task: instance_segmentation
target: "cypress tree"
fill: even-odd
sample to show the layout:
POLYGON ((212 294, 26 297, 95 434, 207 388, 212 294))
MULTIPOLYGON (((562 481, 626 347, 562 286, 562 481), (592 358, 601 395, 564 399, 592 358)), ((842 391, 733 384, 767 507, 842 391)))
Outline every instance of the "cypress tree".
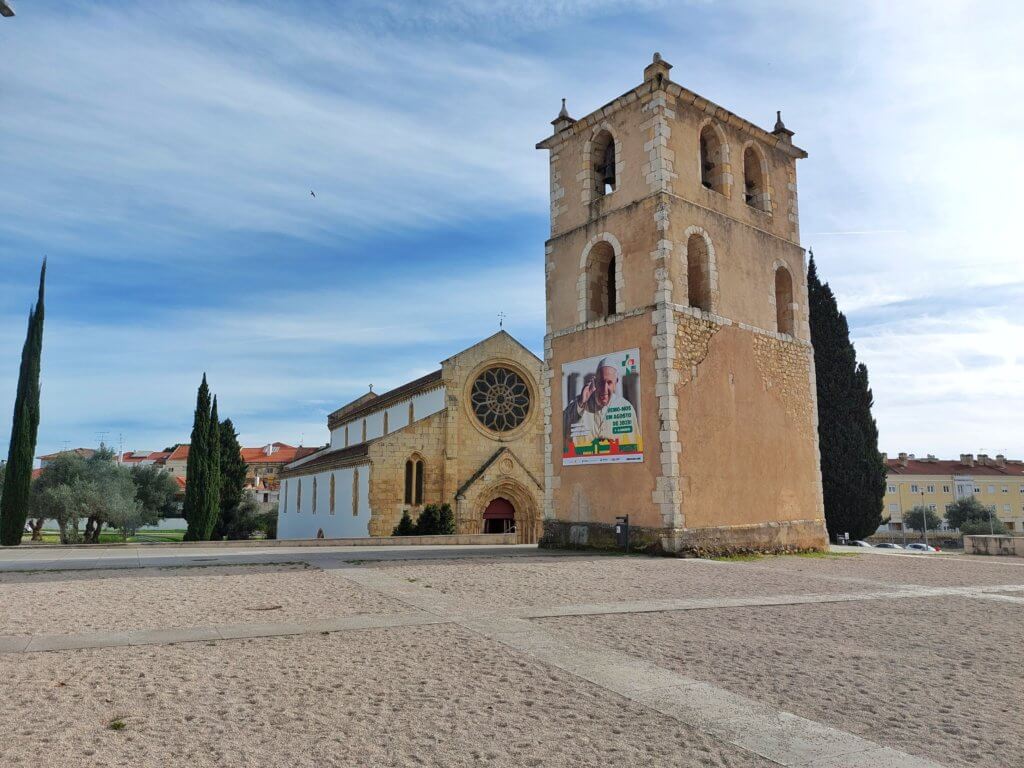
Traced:
POLYGON ((210 540, 219 518, 220 506, 221 471, 220 452, 220 423, 218 417, 217 399, 214 395, 210 419, 208 424, 206 473, 204 477, 205 483, 205 488, 203 492, 203 527, 201 533, 202 540, 210 540))
POLYGON ((207 445, 210 428, 210 395, 205 372, 197 393, 197 399, 186 471, 186 484, 183 514, 188 524, 184 540, 189 541, 203 540, 204 523, 203 490, 206 486, 208 454, 207 445))
POLYGON ((832 538, 847 532, 852 538, 859 539, 874 533, 881 523, 886 477, 885 468, 878 450, 878 429, 871 412, 873 401, 866 366, 857 363, 855 349, 850 340, 848 324, 829 285, 819 281, 812 251, 808 271, 809 318, 816 372, 819 444, 826 525, 832 538))
POLYGON ((26 337, 23 348, 15 400, 3 493, 0 499, 0 544, 7 546, 20 544, 25 523, 28 514, 31 479, 40 415, 40 379, 42 342, 44 315, 44 297, 46 262, 44 258, 40 274, 37 302, 30 310, 26 337))
POLYGON ((231 419, 226 419, 220 422, 220 512, 218 520, 214 527, 213 538, 217 540, 236 537, 240 534, 239 517, 245 493, 244 489, 247 471, 246 465, 241 455, 241 448, 231 419))

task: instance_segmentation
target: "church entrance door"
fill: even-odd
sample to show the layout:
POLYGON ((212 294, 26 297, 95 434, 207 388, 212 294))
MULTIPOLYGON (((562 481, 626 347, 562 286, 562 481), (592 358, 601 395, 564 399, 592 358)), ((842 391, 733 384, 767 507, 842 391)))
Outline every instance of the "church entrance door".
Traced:
POLYGON ((503 497, 495 497, 487 506, 483 514, 483 533, 507 533, 515 530, 515 509, 512 503, 503 497))

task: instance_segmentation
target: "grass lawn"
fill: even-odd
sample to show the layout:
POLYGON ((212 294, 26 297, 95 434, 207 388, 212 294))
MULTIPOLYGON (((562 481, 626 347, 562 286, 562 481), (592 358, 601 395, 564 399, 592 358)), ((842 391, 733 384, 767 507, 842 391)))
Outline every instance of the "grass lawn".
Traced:
MULTIPOLYGON (((141 531, 127 539, 127 543, 150 542, 178 542, 183 540, 185 530, 166 529, 168 530, 155 530, 141 531)), ((58 531, 44 529, 42 533, 43 541, 32 542, 30 534, 25 534, 22 540, 23 544, 60 544, 58 531)), ((122 543, 124 540, 119 532, 114 531, 100 533, 100 544, 115 543, 122 543)))

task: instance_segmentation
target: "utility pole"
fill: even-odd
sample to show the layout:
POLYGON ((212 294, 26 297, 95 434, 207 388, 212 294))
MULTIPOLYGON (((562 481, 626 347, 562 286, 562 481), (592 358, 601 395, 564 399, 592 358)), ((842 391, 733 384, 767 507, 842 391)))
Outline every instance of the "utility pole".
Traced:
POLYGON ((922 512, 924 536, 924 544, 927 549, 928 545, 928 536, 927 532, 928 528, 928 520, 927 515, 929 510, 925 503, 925 494, 924 490, 921 490, 921 496, 922 502, 921 506, 922 512))

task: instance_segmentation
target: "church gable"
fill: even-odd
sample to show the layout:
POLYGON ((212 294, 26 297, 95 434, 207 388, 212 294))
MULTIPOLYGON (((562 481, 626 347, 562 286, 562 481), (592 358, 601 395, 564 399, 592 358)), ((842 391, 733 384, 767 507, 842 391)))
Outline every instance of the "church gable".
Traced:
POLYGON ((543 487, 541 483, 511 449, 504 447, 498 450, 463 483, 456 492, 456 498, 463 498, 477 490, 477 486, 483 486, 494 480, 498 476, 515 476, 525 484, 542 491, 543 487))

